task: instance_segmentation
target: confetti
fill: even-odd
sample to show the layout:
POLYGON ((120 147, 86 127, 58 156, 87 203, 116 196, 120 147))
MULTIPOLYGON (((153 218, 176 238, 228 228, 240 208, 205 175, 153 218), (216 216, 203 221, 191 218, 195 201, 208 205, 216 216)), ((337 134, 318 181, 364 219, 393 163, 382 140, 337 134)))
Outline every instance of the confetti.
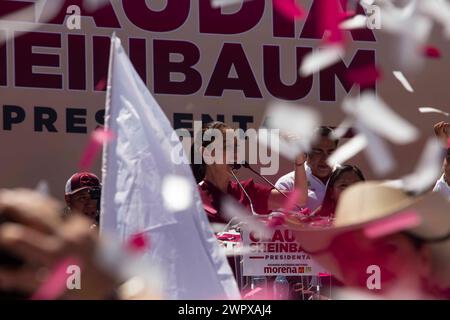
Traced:
POLYGON ((339 1, 333 0, 320 0, 319 4, 320 8, 320 12, 319 19, 320 30, 326 30, 326 35, 325 42, 332 45, 341 45, 344 41, 343 31, 339 28, 340 21, 341 23, 343 17, 341 11, 341 5, 339 1))
POLYGON ((448 115, 450 114, 442 110, 436 108, 428 107, 421 107, 417 110, 422 113, 438 113, 446 116, 450 116, 448 115))
POLYGON ((98 154, 101 152, 104 144, 108 143, 114 139, 114 134, 110 131, 103 128, 96 129, 91 135, 90 139, 83 153, 80 161, 78 166, 81 171, 88 171, 91 167, 98 154))
POLYGON ((425 46, 423 49, 423 53, 426 57, 438 59, 441 58, 441 53, 439 49, 439 48, 431 46, 425 46))
POLYGON ((387 106, 381 98, 375 96, 374 92, 362 92, 359 98, 346 98, 343 103, 342 107, 345 112, 355 117, 357 121, 361 123, 372 131, 396 144, 408 144, 418 139, 419 131, 413 126, 394 112, 389 106, 387 106))
POLYGON ((136 234, 131 236, 126 244, 126 247, 128 251, 135 252, 135 253, 142 252, 149 249, 150 247, 150 241, 149 236, 145 233, 138 233, 136 234))
POLYGON ((291 104, 280 103, 276 103, 270 105, 267 109, 265 116, 266 120, 263 128, 258 131, 258 139, 260 144, 270 147, 273 151, 281 154, 285 156, 289 159, 294 159, 299 153, 310 150, 311 144, 315 137, 314 133, 316 128, 320 125, 320 117, 319 113, 310 107, 300 106, 295 106, 291 104))
POLYGON ((184 177, 175 175, 169 175, 164 178, 162 185, 162 191, 163 203, 166 209, 170 211, 175 212, 183 211, 187 209, 191 206, 194 192, 193 187, 189 180, 184 177))
POLYGON ((393 71, 393 74, 399 81, 408 92, 414 92, 414 90, 410 84, 409 82, 401 71, 393 71))
POLYGON ((419 194, 431 188, 439 178, 441 174, 443 155, 444 157, 442 146, 439 140, 433 137, 428 140, 418 164, 413 173, 406 176, 402 179, 404 189, 414 193, 419 194))
POLYGON ((278 213, 274 213, 276 214, 271 214, 271 215, 267 221, 267 227, 271 229, 272 229, 276 228, 285 224, 285 219, 286 221, 284 214, 278 213))
POLYGON ((344 163, 349 159, 353 157, 360 152, 366 148, 368 144, 367 138, 363 134, 358 134, 346 143, 337 149, 327 160, 327 164, 331 167, 333 167, 339 164, 344 163))
POLYGON ((303 8, 297 3, 297 0, 273 0, 273 5, 276 10, 281 14, 287 18, 291 20, 297 20, 302 18, 305 16, 305 12, 303 8))
POLYGON ((367 26, 367 20, 368 20, 367 16, 361 15, 356 15, 340 23, 339 26, 340 29, 349 30, 359 29, 366 28, 367 26))
POLYGON ((395 167, 396 163, 395 159, 387 146, 383 140, 373 132, 360 123, 356 123, 355 127, 358 132, 364 135, 367 140, 367 146, 364 150, 367 158, 370 164, 376 175, 383 176, 391 172, 395 167))
POLYGON ((375 65, 371 64, 357 69, 352 69, 347 72, 346 77, 349 82, 359 84, 361 88, 365 88, 375 86, 376 82, 381 78, 381 72, 375 65))
POLYGON ((241 4, 246 1, 249 1, 247 0, 212 0, 211 4, 213 8, 221 8, 223 7, 232 5, 237 4, 241 4))
POLYGON ((343 46, 339 45, 330 45, 313 51, 304 57, 299 72, 302 77, 306 77, 318 72, 331 66, 341 60, 345 53, 343 46))
POLYGON ((104 78, 103 78, 96 84, 95 89, 97 91, 105 91, 107 85, 107 81, 105 76, 104 78))

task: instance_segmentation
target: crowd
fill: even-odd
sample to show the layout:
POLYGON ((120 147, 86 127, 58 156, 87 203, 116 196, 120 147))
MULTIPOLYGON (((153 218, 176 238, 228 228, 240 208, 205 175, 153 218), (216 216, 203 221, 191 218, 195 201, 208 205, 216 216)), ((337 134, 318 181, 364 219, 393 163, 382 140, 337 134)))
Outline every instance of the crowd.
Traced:
MULTIPOLYGON (((203 139, 199 150, 192 150, 201 154, 202 162, 191 166, 209 222, 227 224, 229 219, 223 212, 222 201, 228 194, 254 215, 268 215, 283 208, 287 199, 294 198, 293 211, 300 216, 325 217, 335 222, 333 228, 310 231, 287 225, 297 232, 299 241, 303 248, 329 270, 335 283, 342 287, 362 289, 367 286, 367 265, 379 266, 383 274, 382 284, 384 297, 435 298, 450 298, 450 202, 450 150, 448 146, 450 123, 440 122, 434 126, 435 133, 447 150, 443 163, 443 173, 433 189, 419 195, 413 195, 378 181, 367 181, 359 168, 353 165, 341 164, 332 169, 327 163, 328 158, 337 148, 340 141, 333 139, 333 130, 327 126, 316 129, 316 138, 308 154, 300 154, 293 164, 294 170, 281 177, 273 187, 250 180, 239 181, 234 173, 241 165, 225 160, 236 156, 236 149, 230 150, 224 142, 223 161, 216 162, 206 161, 210 157, 214 157, 213 139, 203 139), (376 235, 372 223, 398 217, 407 220, 404 216, 411 213, 418 221, 407 230, 400 228, 376 235)), ((24 190, 1 190, 0 198, 0 298, 19 298, 32 297, 58 263, 66 256, 75 256, 83 267, 86 286, 81 290, 60 292, 57 298, 76 299, 111 299, 154 298, 149 287, 131 294, 123 289, 126 281, 96 260, 96 255, 102 241, 97 235, 100 213, 101 181, 94 173, 78 172, 70 177, 65 186, 65 208, 58 202, 32 191, 24 190)), ((202 137, 212 128, 225 132, 232 129, 220 121, 204 125, 202 137)))

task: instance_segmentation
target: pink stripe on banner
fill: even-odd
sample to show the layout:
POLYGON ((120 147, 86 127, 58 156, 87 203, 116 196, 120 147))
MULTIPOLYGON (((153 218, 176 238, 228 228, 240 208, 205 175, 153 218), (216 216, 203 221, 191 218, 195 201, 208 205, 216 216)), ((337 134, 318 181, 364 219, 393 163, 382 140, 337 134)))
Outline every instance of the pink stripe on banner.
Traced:
POLYGON ((401 213, 401 214, 390 217, 381 221, 372 223, 364 228, 364 233, 367 237, 372 239, 381 237, 401 231, 409 229, 416 227, 421 224, 422 221, 420 216, 414 210, 409 212, 401 213))
POLYGON ((278 12, 285 17, 291 20, 298 20, 304 17, 305 16, 305 12, 303 8, 298 4, 296 0, 273 0, 273 6, 277 12, 278 12))
POLYGON ((79 167, 80 171, 88 171, 91 167, 97 156, 102 150, 104 143, 107 143, 113 139, 114 137, 113 133, 102 128, 97 129, 91 134, 89 142, 84 151, 81 159, 79 163, 79 167))
POLYGON ((61 297, 63 293, 67 290, 67 281, 68 275, 67 271, 69 267, 73 265, 77 266, 81 268, 80 262, 76 259, 72 258, 66 258, 57 263, 53 269, 51 273, 45 281, 36 292, 32 295, 31 300, 55 300, 61 297))

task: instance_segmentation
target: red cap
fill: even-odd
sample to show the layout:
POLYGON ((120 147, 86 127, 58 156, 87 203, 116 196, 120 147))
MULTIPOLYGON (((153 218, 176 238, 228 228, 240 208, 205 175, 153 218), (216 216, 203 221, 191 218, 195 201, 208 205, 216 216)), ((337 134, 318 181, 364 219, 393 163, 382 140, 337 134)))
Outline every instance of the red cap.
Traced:
POLYGON ((65 194, 68 195, 73 194, 82 190, 94 187, 100 187, 100 183, 99 179, 95 174, 87 172, 78 172, 71 176, 67 182, 65 188, 65 194))

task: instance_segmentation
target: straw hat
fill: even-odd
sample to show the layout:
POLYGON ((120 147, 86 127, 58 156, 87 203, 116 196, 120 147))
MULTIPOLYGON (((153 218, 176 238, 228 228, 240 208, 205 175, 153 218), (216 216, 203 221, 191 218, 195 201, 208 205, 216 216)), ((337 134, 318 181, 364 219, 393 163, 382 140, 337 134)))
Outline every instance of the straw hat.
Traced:
MULTIPOLYGON (((427 241, 440 241, 449 240, 450 232, 450 203, 439 193, 429 193, 421 197, 410 197, 400 189, 387 186, 381 182, 359 182, 351 186, 342 193, 337 208, 334 226, 323 228, 313 228, 298 224, 291 220, 286 221, 287 227, 296 233, 296 238, 305 251, 311 253, 317 261, 339 279, 343 279, 342 274, 335 257, 327 250, 335 237, 350 231, 366 230, 370 227, 396 218, 407 213, 415 213, 418 222, 409 226, 409 230, 394 228, 393 233, 405 231, 414 236, 427 241)), ((439 249, 450 252, 450 240, 447 246, 440 244, 439 249)))

